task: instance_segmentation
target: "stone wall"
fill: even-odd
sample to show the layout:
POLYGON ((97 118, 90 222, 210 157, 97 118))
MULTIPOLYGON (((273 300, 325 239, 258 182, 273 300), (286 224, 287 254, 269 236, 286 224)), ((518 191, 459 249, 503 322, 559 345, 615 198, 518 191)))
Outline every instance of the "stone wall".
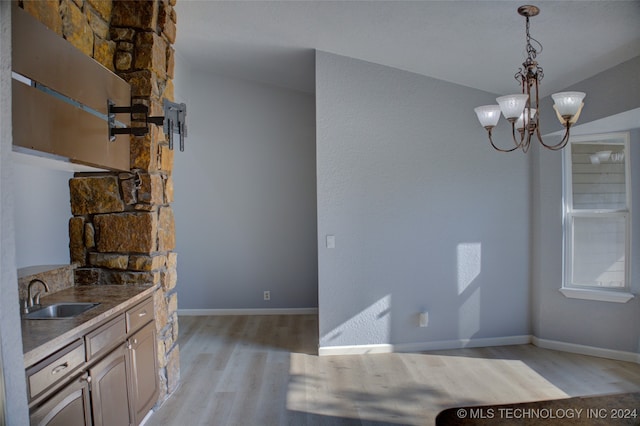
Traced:
MULTIPOLYGON (((77 285, 95 285, 108 284, 131 285, 154 284, 160 286, 155 296, 158 355, 161 390, 160 403, 178 387, 180 373, 179 362, 177 303, 177 285, 174 218, 171 204, 173 200, 173 184, 171 174, 173 166, 173 151, 169 149, 161 129, 151 124, 151 133, 142 137, 131 137, 131 169, 129 173, 78 173, 69 181, 72 217, 69 222, 70 249, 71 261, 76 264, 75 279, 77 285)), ((174 43, 176 34, 175 0, 23 0, 19 5, 73 45, 111 70, 131 84, 133 102, 147 105, 151 116, 162 116, 162 98, 173 100, 174 43)), ((132 126, 147 125, 133 121, 132 126)))
MULTIPOLYGON (((18 270, 18 292, 21 300, 27 300, 28 292, 28 285, 32 280, 37 279, 44 281, 49 286, 49 293, 54 293, 74 286, 74 270, 76 265, 42 265, 20 268, 18 270)), ((42 287, 39 286, 35 291, 43 291, 42 287)), ((43 293, 44 297, 47 295, 43 293)))
POLYGON ((109 69, 114 70, 113 60, 116 44, 110 40, 109 21, 110 23, 113 4, 112 0, 24 0, 19 3, 25 10, 87 55, 92 57, 109 69))

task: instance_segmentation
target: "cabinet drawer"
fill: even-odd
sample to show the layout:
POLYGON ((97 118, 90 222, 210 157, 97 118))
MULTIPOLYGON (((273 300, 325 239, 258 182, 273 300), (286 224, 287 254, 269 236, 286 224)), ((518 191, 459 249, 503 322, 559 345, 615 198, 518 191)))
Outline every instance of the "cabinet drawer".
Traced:
POLYGON ((119 315, 119 316, 98 328, 85 336, 87 361, 94 359, 100 355, 105 354, 111 349, 119 344, 123 344, 126 338, 125 315, 119 315))
POLYGON ((146 324, 154 318, 154 309, 153 298, 149 298, 138 305, 132 308, 126 312, 126 317, 127 333, 129 334, 146 324))
POLYGON ((83 340, 79 340, 50 356, 27 371, 27 381, 29 389, 29 396, 30 400, 34 399, 52 386, 68 376, 79 367, 83 365, 85 360, 85 352, 83 340))

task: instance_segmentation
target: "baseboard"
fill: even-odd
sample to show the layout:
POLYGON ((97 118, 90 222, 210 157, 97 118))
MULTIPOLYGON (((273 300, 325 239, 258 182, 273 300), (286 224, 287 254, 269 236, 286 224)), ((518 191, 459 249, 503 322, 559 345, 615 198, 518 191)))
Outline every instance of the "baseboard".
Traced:
POLYGON ((394 352, 394 346, 390 344, 372 344, 368 345, 359 345, 337 346, 329 346, 319 347, 318 352, 319 356, 336 355, 358 355, 369 354, 390 353, 394 352))
POLYGON ((394 345, 395 352, 416 352, 442 350, 498 346, 502 346, 528 344, 531 342, 531 335, 517 335, 512 336, 485 338, 463 339, 448 340, 444 341, 423 342, 400 344, 394 345))
POLYGON ((539 338, 532 335, 531 339, 531 343, 538 347, 566 352, 617 360, 631 362, 640 363, 640 354, 636 353, 602 348, 563 342, 539 338))
POLYGON ((151 409, 146 415, 140 423, 140 425, 138 426, 145 426, 146 423, 153 414, 156 411, 153 409, 151 409))
POLYGON ((309 315, 318 313, 318 308, 269 308, 265 309, 261 308, 249 308, 245 309, 178 309, 178 315, 183 316, 217 316, 240 315, 309 315))
POLYGON ((436 350, 455 349, 476 347, 499 346, 526 344, 531 342, 529 334, 520 336, 513 336, 492 338, 464 339, 430 342, 422 342, 402 344, 382 344, 360 345, 336 346, 325 346, 319 348, 319 355, 357 355, 377 353, 408 352, 416 352, 436 350))
MULTIPOLYGON (((319 355, 355 355, 400 352, 417 352, 482 347, 516 345, 530 343, 538 347, 566 352, 630 362, 640 363, 640 354, 632 352, 621 351, 544 339, 529 335, 519 335, 502 337, 452 340, 429 342, 422 342, 399 344, 383 344, 332 346, 319 347, 319 355)), ((275 308, 271 309, 178 309, 178 315, 185 316, 257 315, 303 315, 318 314, 318 308, 275 308)))

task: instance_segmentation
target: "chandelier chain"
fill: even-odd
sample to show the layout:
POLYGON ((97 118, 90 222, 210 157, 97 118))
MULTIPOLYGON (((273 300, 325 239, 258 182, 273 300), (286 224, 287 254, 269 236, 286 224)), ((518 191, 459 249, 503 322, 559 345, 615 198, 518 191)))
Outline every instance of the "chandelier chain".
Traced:
POLYGON ((530 21, 529 17, 526 17, 526 47, 528 59, 535 59, 538 53, 542 53, 543 47, 541 43, 530 35, 530 21), (531 43, 532 41, 538 46, 539 50, 535 48, 531 43))
POLYGON ((539 66, 536 60, 538 54, 542 52, 543 48, 542 44, 536 39, 530 35, 530 20, 528 16, 526 16, 526 48, 527 57, 525 61, 513 77, 522 84, 529 82, 529 85, 534 78, 539 82, 543 79, 544 75, 543 68, 539 66))

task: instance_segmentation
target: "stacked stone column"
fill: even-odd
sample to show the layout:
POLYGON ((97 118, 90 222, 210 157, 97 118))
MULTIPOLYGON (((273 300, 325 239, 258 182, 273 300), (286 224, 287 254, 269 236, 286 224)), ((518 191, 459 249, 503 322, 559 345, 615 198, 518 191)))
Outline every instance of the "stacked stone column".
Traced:
POLYGON ((150 172, 136 170, 131 173, 107 174, 78 174, 70 180, 71 208, 73 216, 69 222, 70 246, 71 261, 79 266, 75 271, 76 285, 146 285, 150 284, 159 285, 159 289, 154 296, 155 311, 158 340, 158 359, 162 398, 176 389, 179 379, 179 348, 177 344, 178 327, 176 283, 177 285, 174 220, 172 210, 169 204, 172 200, 172 186, 165 170, 150 172))
MULTIPOLYGON (((173 151, 169 150, 161 127, 150 125, 150 133, 142 137, 131 137, 130 172, 78 173, 69 181, 72 216, 69 223, 71 261, 78 265, 75 275, 77 285, 159 285, 154 297, 156 321, 159 373, 161 385, 160 402, 176 389, 179 382, 179 361, 176 275, 175 231, 172 207, 173 185, 171 175, 173 164, 173 151)), ((132 86, 132 103, 148 105, 151 116, 163 116, 162 99, 173 100, 174 43, 176 34, 175 0, 43 0, 19 2, 20 6, 82 51, 115 72, 132 86)), ((141 117, 134 116, 132 126, 146 126, 141 117)))

